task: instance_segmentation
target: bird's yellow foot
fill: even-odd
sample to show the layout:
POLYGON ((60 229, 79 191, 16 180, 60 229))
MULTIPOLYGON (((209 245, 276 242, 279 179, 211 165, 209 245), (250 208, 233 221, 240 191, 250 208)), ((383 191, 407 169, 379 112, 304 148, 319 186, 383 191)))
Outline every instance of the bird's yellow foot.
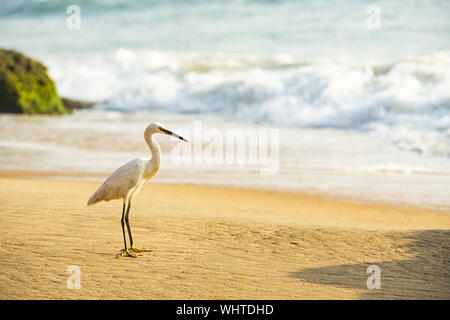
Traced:
POLYGON ((136 253, 149 252, 153 251, 152 250, 144 248, 138 248, 132 247, 128 250, 130 250, 136 253))
POLYGON ((123 249, 117 254, 116 258, 125 257, 137 258, 137 255, 134 254, 129 251, 130 249, 125 250, 123 249))

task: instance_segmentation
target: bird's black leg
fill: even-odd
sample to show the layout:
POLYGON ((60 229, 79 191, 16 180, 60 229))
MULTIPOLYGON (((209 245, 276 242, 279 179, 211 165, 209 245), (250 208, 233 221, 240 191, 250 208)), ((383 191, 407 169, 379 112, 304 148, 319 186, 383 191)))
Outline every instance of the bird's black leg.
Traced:
POLYGON ((131 230, 129 223, 129 214, 131 203, 132 202, 128 201, 128 205, 125 216, 125 221, 127 226, 130 242, 130 250, 137 253, 145 252, 149 252, 152 250, 148 250, 144 248, 137 248, 133 247, 133 242, 131 230))
POLYGON ((128 201, 128 205, 125 216, 125 221, 127 226, 130 242, 130 248, 133 248, 133 241, 132 237, 131 230, 129 223, 129 214, 131 203, 132 202, 128 201))
MULTIPOLYGON (((125 248, 117 255, 117 259, 118 258, 123 256, 136 258, 137 256, 129 252, 128 248, 127 247, 125 229, 125 221, 127 225, 127 228, 129 228, 128 219, 129 205, 130 205, 128 201, 128 207, 126 211, 126 206, 124 202, 123 208, 121 221, 122 229, 123 233, 124 243, 125 248)), ((131 248, 132 246, 132 239, 131 241, 131 248)), ((131 233, 130 235, 130 240, 131 238, 131 233)))
POLYGON ((123 205, 123 209, 121 221, 122 228, 124 241, 124 249, 126 252, 127 248, 126 238, 124 222, 126 221, 124 220, 125 214, 125 202, 123 205))

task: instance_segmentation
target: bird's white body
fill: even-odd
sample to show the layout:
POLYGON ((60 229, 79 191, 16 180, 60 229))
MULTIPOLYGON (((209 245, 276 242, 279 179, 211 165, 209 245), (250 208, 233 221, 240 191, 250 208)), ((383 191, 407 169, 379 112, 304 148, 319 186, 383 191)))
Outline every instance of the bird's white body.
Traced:
POLYGON ((123 202, 131 201, 140 190, 144 184, 150 180, 159 170, 161 158, 161 153, 159 145, 154 139, 154 138, 151 132, 149 136, 145 135, 146 140, 152 153, 152 159, 141 158, 137 158, 128 162, 119 168, 110 175, 99 188, 90 198, 87 205, 92 205, 101 201, 109 201, 115 199, 123 199, 123 202))
POLYGON ((137 158, 130 161, 119 168, 111 174, 91 197, 88 202, 88 206, 101 201, 108 201, 116 199, 123 199, 125 203, 129 200, 133 199, 135 195, 139 192, 143 185, 158 172, 160 166, 154 166, 150 159, 141 158, 137 158))

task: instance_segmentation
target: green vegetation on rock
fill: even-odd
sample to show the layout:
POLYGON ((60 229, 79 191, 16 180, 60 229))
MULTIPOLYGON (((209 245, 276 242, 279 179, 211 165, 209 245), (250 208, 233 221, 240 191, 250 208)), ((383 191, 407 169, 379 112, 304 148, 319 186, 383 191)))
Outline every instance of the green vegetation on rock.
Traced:
POLYGON ((58 94, 54 83, 47 73, 46 67, 38 61, 30 58, 17 51, 0 49, 0 112, 5 113, 46 114, 64 114, 68 113, 61 100, 58 94))

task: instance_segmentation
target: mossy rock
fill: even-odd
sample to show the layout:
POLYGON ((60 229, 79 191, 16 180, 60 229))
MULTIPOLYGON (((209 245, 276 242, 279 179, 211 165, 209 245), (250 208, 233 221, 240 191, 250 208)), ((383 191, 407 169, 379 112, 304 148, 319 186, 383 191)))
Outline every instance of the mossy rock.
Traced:
POLYGON ((65 114, 69 112, 64 106, 58 94, 54 83, 47 73, 47 69, 43 64, 36 60, 30 58, 17 51, 0 49, 0 112, 5 113, 46 114, 65 114))
POLYGON ((63 104, 69 111, 70 112, 76 109, 88 109, 92 108, 95 104, 95 102, 89 101, 84 101, 61 97, 62 102, 63 104))

